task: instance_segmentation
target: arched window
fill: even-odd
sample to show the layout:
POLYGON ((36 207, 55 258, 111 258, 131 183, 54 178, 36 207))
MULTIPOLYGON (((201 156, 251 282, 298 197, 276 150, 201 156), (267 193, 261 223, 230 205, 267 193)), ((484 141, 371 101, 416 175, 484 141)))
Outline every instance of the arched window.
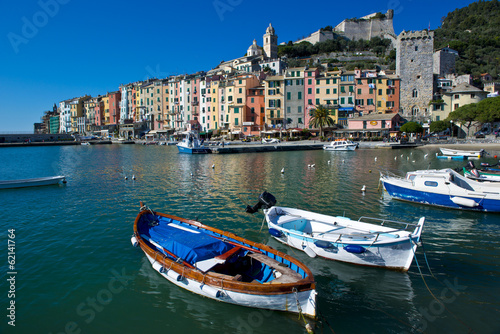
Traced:
POLYGON ((414 116, 418 115, 419 111, 419 108, 415 106, 412 108, 412 110, 411 115, 414 116))
POLYGON ((418 90, 417 89, 413 89, 412 93, 412 97, 415 98, 419 97, 418 96, 418 90))

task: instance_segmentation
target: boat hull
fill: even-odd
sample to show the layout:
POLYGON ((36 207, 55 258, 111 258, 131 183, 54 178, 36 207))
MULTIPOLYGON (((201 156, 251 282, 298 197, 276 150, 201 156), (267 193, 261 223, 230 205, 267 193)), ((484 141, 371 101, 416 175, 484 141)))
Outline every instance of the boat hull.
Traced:
POLYGON ((27 179, 18 180, 0 181, 0 189, 4 189, 21 188, 28 187, 45 186, 58 184, 61 181, 65 182, 65 176, 56 176, 52 177, 47 177, 27 179))
POLYGON ((187 147, 177 144, 177 146, 179 153, 188 154, 206 154, 211 153, 211 150, 208 148, 202 148, 204 147, 196 148, 187 147))
POLYGON ((357 146, 355 145, 347 145, 349 146, 338 147, 324 146, 323 149, 327 151, 355 151, 355 150, 357 146))
POLYGON ((155 270, 164 278, 179 287, 205 297, 222 302, 248 307, 259 308, 280 311, 299 313, 297 305, 297 298, 300 304, 302 313, 313 318, 317 317, 315 307, 317 294, 315 290, 301 291, 296 294, 292 292, 284 294, 250 294, 243 292, 233 291, 215 286, 210 286, 210 289, 205 288, 206 285, 198 281, 184 277, 179 281, 174 277, 156 270, 154 264, 156 260, 147 254, 146 255, 149 261, 155 270))
POLYGON ((489 212, 500 212, 500 200, 486 198, 482 195, 472 196, 468 196, 464 194, 455 194, 451 193, 445 194, 412 189, 395 184, 386 179, 381 178, 384 188, 392 198, 417 203, 456 209, 489 212), (463 199, 467 201, 460 201, 456 199, 463 199))

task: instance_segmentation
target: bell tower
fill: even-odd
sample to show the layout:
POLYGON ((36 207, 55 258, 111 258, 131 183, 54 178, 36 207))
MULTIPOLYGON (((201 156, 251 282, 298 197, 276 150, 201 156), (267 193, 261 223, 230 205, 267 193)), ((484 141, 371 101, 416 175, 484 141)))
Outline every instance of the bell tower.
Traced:
POLYGON ((278 37, 275 33, 275 30, 270 23, 268 29, 267 27, 266 32, 263 36, 263 43, 264 53, 266 58, 275 59, 278 57, 278 48, 277 43, 278 37))

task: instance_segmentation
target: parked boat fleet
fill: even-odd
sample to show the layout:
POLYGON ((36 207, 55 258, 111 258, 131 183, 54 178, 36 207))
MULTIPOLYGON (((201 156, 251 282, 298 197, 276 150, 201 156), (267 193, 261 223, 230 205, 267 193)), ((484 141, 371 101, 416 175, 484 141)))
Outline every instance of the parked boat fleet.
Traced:
MULTIPOLYGON (((245 306, 291 312, 316 318, 316 288, 313 274, 305 264, 268 246, 244 239, 229 232, 216 229, 195 221, 153 211, 141 204, 141 210, 135 220, 132 244, 141 248, 155 270, 166 279, 176 285, 197 294, 220 301, 245 306)), ((277 206, 275 196, 264 191, 259 197, 257 205, 246 207, 248 213, 263 211, 269 234, 279 242, 302 251, 312 258, 321 258, 366 266, 407 271, 413 261, 424 228, 425 216, 414 222, 404 222, 368 217, 361 217, 355 220, 342 216, 331 216, 295 208, 277 206)), ((482 165, 480 170, 471 162, 463 169, 465 176, 450 168, 438 170, 419 170, 408 172, 404 177, 385 172, 380 172, 380 182, 391 197, 399 200, 456 209, 490 212, 500 212, 500 184, 491 181, 500 181, 500 169, 495 169, 496 165, 482 165)), ((196 137, 187 136, 178 146, 180 153, 195 153, 202 146, 196 137)), ((440 149, 444 156, 479 157, 486 155, 485 150, 476 151, 452 150, 440 149)), ((324 150, 355 150, 348 141, 336 141, 324 146, 324 150)))

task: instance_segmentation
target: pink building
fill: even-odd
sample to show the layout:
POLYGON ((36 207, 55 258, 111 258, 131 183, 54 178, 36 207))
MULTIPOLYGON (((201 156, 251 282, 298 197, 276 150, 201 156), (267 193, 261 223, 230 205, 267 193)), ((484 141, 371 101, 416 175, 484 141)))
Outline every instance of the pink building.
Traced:
POLYGON ((305 71, 304 76, 304 99, 305 103, 304 108, 305 113, 304 117, 305 121, 305 128, 311 128, 309 124, 312 115, 311 112, 316 108, 315 103, 315 89, 316 79, 319 75, 319 70, 315 68, 311 68, 305 71))
POLYGON ((355 138, 370 137, 388 137, 397 134, 403 122, 401 116, 397 113, 391 113, 383 114, 373 113, 368 115, 364 115, 360 117, 350 118, 348 121, 348 132, 350 136, 355 138))

